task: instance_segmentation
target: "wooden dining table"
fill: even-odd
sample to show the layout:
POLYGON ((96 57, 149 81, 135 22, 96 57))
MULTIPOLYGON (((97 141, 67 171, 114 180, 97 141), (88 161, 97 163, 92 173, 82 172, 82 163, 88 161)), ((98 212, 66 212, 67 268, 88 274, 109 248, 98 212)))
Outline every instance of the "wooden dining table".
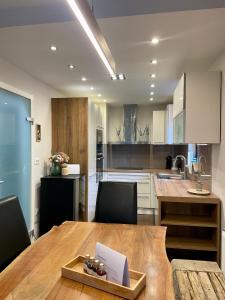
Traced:
POLYGON ((15 300, 37 299, 84 300, 118 300, 123 298, 113 295, 66 278, 61 276, 61 267, 78 255, 84 255, 88 253, 94 256, 96 242, 102 243, 126 255, 128 259, 129 268, 138 271, 146 273, 146 286, 136 299, 143 300, 161 300, 174 299, 173 283, 171 266, 166 256, 165 243, 166 228, 157 226, 140 225, 106 224, 86 222, 66 222, 59 226, 54 226, 48 233, 41 237, 30 246, 15 259, 0 275, 0 299, 15 300))

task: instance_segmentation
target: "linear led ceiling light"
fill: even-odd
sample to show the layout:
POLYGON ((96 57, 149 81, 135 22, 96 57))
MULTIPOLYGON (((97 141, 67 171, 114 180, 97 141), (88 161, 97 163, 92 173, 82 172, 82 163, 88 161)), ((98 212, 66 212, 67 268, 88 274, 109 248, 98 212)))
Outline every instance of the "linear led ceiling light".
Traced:
POLYGON ((115 74, 115 63, 109 48, 101 32, 98 24, 95 18, 92 13, 91 9, 87 1, 88 0, 67 0, 68 3, 85 32, 93 45, 104 64, 108 71, 111 76, 115 74))

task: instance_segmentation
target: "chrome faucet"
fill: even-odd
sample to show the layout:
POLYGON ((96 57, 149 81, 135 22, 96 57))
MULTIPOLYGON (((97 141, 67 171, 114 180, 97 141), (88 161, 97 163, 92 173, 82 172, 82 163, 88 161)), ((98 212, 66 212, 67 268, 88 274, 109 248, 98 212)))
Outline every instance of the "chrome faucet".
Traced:
MULTIPOLYGON (((187 179, 188 175, 187 177, 188 170, 186 157, 183 155, 177 155, 175 158, 175 166, 177 162, 178 157, 179 158, 181 158, 183 160, 184 164, 184 166, 183 179, 187 179)), ((183 173, 181 172, 180 172, 181 174, 183 173)))
POLYGON ((204 174, 205 174, 205 168, 207 163, 206 158, 204 155, 200 155, 202 156, 199 156, 198 161, 199 164, 201 164, 201 173, 204 174), (200 161, 203 161, 204 159, 204 166, 203 168, 203 163, 200 161))

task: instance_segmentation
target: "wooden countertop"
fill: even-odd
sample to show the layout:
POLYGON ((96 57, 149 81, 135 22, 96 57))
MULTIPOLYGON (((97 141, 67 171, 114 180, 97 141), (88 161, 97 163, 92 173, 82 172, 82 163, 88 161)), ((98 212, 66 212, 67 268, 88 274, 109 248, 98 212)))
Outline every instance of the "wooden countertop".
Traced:
POLYGON ((128 169, 112 168, 108 168, 103 171, 105 172, 110 172, 127 173, 166 173, 170 174, 171 172, 171 170, 167 169, 159 169, 153 168, 137 169, 128 169))
POLYGON ((205 203, 209 202, 210 203, 214 202, 217 203, 220 201, 216 195, 212 193, 211 194, 206 196, 194 195, 187 192, 188 189, 195 188, 196 184, 196 182, 189 180, 182 180, 162 179, 158 179, 155 175, 154 177, 155 186, 156 194, 158 200, 169 201, 173 200, 175 202, 186 201, 186 202, 190 201, 194 202, 193 201, 201 203, 205 203))
POLYGON ((42 299, 76 300, 80 299, 85 300, 106 300, 123 299, 68 279, 61 277, 61 267, 77 255, 89 253, 94 256, 96 242, 98 241, 122 253, 128 257, 129 268, 146 273, 146 286, 137 299, 142 300, 174 300, 174 296, 172 274, 171 266, 167 258, 165 248, 165 242, 166 228, 155 226, 112 224, 106 224, 82 222, 66 222, 58 227, 54 227, 50 232, 40 238, 15 259, 0 275, 0 299, 15 299, 19 300, 42 299))

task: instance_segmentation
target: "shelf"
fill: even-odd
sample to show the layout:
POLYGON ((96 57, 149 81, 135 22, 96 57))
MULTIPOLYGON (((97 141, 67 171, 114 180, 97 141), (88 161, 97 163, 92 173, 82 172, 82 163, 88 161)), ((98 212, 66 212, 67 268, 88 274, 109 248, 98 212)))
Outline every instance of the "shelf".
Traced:
POLYGON ((161 219, 161 225, 168 225, 187 226, 206 227, 210 227, 217 228, 217 223, 210 218, 211 217, 201 216, 182 215, 176 214, 169 214, 167 215, 161 219))
POLYGON ((175 237, 166 237, 166 248, 171 249, 179 249, 194 250, 213 251, 218 251, 217 247, 215 245, 212 240, 202 239, 191 238, 175 237))

